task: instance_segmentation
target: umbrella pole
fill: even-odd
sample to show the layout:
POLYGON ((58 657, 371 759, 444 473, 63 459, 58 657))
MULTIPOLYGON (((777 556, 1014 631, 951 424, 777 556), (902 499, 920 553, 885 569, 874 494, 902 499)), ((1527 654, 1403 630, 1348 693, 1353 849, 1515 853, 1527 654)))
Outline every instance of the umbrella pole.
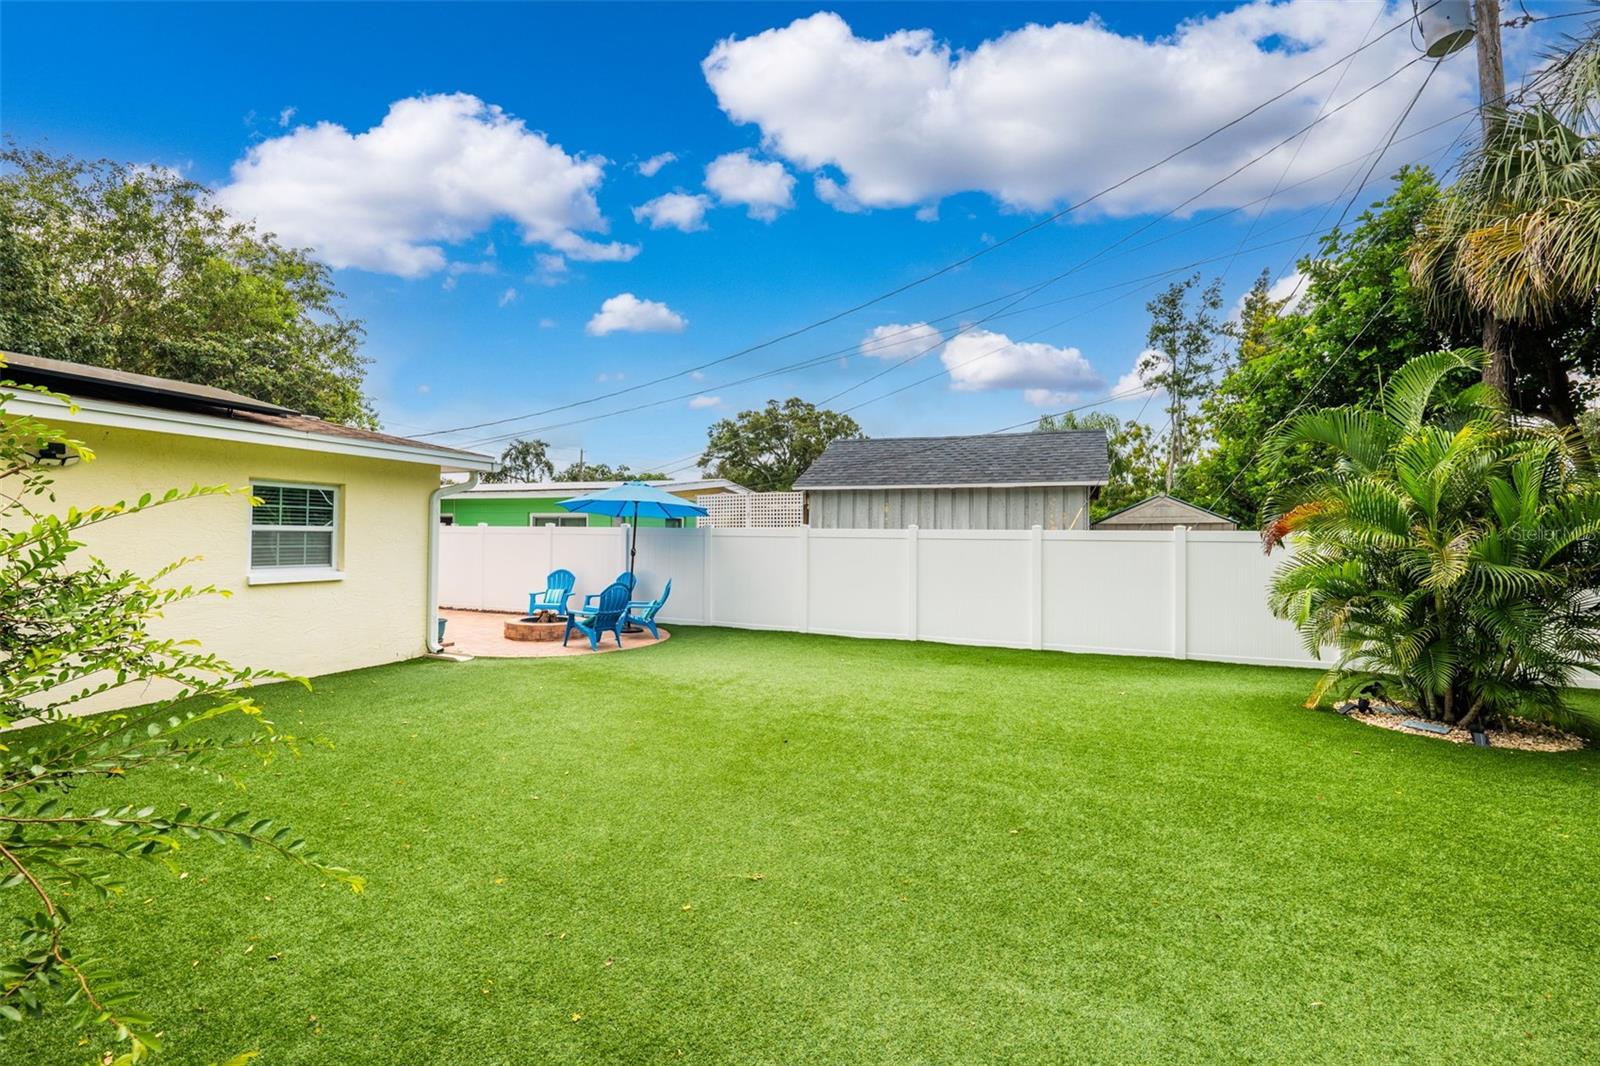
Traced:
POLYGON ((629 571, 630 575, 634 575, 637 544, 637 534, 639 517, 637 500, 634 506, 634 518, 630 535, 630 550, 629 571))
MULTIPOLYGON (((635 576, 635 563, 637 547, 637 535, 639 518, 637 501, 634 501, 634 509, 633 522, 629 531, 630 542, 629 571, 630 578, 635 576)), ((628 623, 625 618, 624 627, 624 632, 633 633, 642 632, 642 627, 628 623)), ((634 594, 630 589, 630 600, 634 594)))

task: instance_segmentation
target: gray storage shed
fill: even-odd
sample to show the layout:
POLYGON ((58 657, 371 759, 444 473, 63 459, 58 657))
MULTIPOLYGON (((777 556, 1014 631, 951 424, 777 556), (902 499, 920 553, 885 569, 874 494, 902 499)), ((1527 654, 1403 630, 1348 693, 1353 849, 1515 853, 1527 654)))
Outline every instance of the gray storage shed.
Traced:
POLYGON ((1048 530, 1089 529, 1088 503, 1108 479, 1108 454, 1106 433, 1099 429, 962 436, 836 440, 793 486, 806 494, 808 524, 814 528, 896 529, 913 525, 927 529, 1027 529, 1036 524, 1048 530))

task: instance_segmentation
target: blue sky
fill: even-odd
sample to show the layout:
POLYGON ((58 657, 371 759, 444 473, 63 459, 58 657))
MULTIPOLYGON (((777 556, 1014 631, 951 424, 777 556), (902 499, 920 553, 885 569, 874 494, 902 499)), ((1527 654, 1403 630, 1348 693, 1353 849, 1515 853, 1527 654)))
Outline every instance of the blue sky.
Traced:
MULTIPOLYGON (((62 152, 172 167, 217 189, 226 205, 333 262, 350 312, 366 321, 371 386, 386 427, 407 435, 575 404, 719 358, 903 285, 1125 177, 1379 35, 1402 18, 1399 6, 1295 0, 1281 4, 584 5, 5 5, 0 73, 5 133, 62 152)), ((872 436, 980 432, 1121 392, 1105 409, 1126 416, 1157 411, 1127 377, 1144 347, 1144 302, 1165 279, 1133 280, 1210 258, 1199 270, 1225 274, 1230 303, 1264 267, 1283 279, 1319 224, 1326 227, 1427 71, 1402 29, 1222 135, 1100 201, 925 284, 803 335, 687 376, 563 411, 442 438, 497 452, 506 434, 541 435, 559 455, 686 470, 713 419, 790 394, 849 408, 872 436), (994 299, 1072 268, 1123 237, 1126 242, 993 321, 994 299), (1186 200, 1286 138, 1285 145, 1188 205, 1186 200), (740 385, 737 380, 807 360, 810 365, 740 385)), ((1378 176, 1409 160, 1436 160, 1469 124, 1475 77, 1469 51, 1439 66, 1378 176)), ((1507 30, 1508 72, 1515 79, 1556 29, 1507 30)), ((1542 15, 1579 8, 1567 3, 1529 6, 1542 15)))

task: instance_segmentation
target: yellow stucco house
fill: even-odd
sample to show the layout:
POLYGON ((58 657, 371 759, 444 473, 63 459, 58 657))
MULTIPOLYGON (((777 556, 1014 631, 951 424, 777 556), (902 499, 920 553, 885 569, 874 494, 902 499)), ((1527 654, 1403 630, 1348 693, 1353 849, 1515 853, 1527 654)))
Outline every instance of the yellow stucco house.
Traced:
MULTIPOLYGON (((181 604, 159 626, 164 635, 198 638, 206 648, 238 664, 311 676, 412 658, 439 650, 435 631, 437 516, 442 495, 470 487, 494 462, 482 455, 323 421, 224 390, 52 360, 6 353, 0 378, 42 386, 73 398, 76 414, 55 399, 20 392, 7 409, 59 425, 96 454, 92 461, 71 463, 52 473, 59 507, 101 505, 196 485, 248 486, 263 505, 253 508, 244 496, 205 497, 129 516, 86 531, 87 549, 111 564, 147 575, 182 556, 201 557, 174 576, 183 582, 231 589, 231 598, 210 597, 181 604), (468 473, 464 483, 441 487, 442 473, 468 473)), ((140 703, 161 693, 129 693, 122 704, 140 703)))

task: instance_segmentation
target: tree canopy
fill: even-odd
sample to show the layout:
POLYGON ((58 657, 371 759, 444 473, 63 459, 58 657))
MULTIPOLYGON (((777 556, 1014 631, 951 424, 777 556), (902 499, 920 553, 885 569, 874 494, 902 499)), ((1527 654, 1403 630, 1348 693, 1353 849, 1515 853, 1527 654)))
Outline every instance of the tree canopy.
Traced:
POLYGON ((1107 435, 1109 459, 1109 481, 1092 503, 1090 516, 1092 521, 1162 491, 1164 474, 1164 456, 1149 426, 1135 420, 1123 421, 1105 412, 1084 413, 1066 412, 1059 415, 1044 415, 1039 420, 1035 430, 1043 432, 1082 429, 1102 429, 1107 435))
POLYGON ((481 479, 490 483, 525 482, 537 482, 552 478, 556 469, 548 454, 548 446, 545 441, 536 439, 517 439, 508 444, 502 452, 496 468, 481 479))
POLYGON ((734 418, 721 419, 709 428, 707 446, 700 460, 701 467, 714 475, 758 491, 787 491, 833 440, 864 437, 858 424, 850 416, 822 408, 796 397, 781 402, 770 399, 764 408, 742 411, 734 418))
POLYGON ((1218 315, 1222 305, 1220 278, 1202 287, 1198 273, 1168 286, 1145 306, 1152 319, 1147 335, 1148 351, 1158 354, 1140 366, 1141 382, 1165 396, 1167 414, 1165 488, 1169 493, 1178 487, 1181 471, 1201 449, 1204 428, 1191 424, 1195 419, 1207 384, 1228 357, 1218 344, 1227 332, 1218 315))
POLYGON ((1472 342, 1470 333, 1450 334, 1431 325, 1412 284, 1407 262, 1416 225, 1439 197, 1438 183, 1426 169, 1406 168, 1397 175, 1397 185, 1385 199, 1361 214, 1348 232, 1333 231, 1323 239, 1318 254, 1301 262, 1303 281, 1298 304, 1290 309, 1271 299, 1264 281, 1258 283, 1233 330, 1239 342, 1236 360, 1201 405, 1210 442, 1180 480, 1180 493, 1202 505, 1253 523, 1273 490, 1309 471, 1315 460, 1307 448, 1289 448, 1267 460, 1263 445, 1287 419, 1302 407, 1367 403, 1412 356, 1442 347, 1472 342))
POLYGON ((668 480, 668 474, 656 472, 632 472, 626 464, 613 467, 607 464, 586 461, 580 464, 575 462, 562 469, 555 480, 560 481, 618 481, 639 480, 643 481, 668 480))
POLYGON ((377 422, 362 388, 367 360, 361 353, 362 323, 342 316, 329 269, 302 250, 290 249, 223 212, 204 187, 167 170, 79 160, 8 145, 0 160, 0 349, 212 385, 338 422, 371 427, 377 422))

